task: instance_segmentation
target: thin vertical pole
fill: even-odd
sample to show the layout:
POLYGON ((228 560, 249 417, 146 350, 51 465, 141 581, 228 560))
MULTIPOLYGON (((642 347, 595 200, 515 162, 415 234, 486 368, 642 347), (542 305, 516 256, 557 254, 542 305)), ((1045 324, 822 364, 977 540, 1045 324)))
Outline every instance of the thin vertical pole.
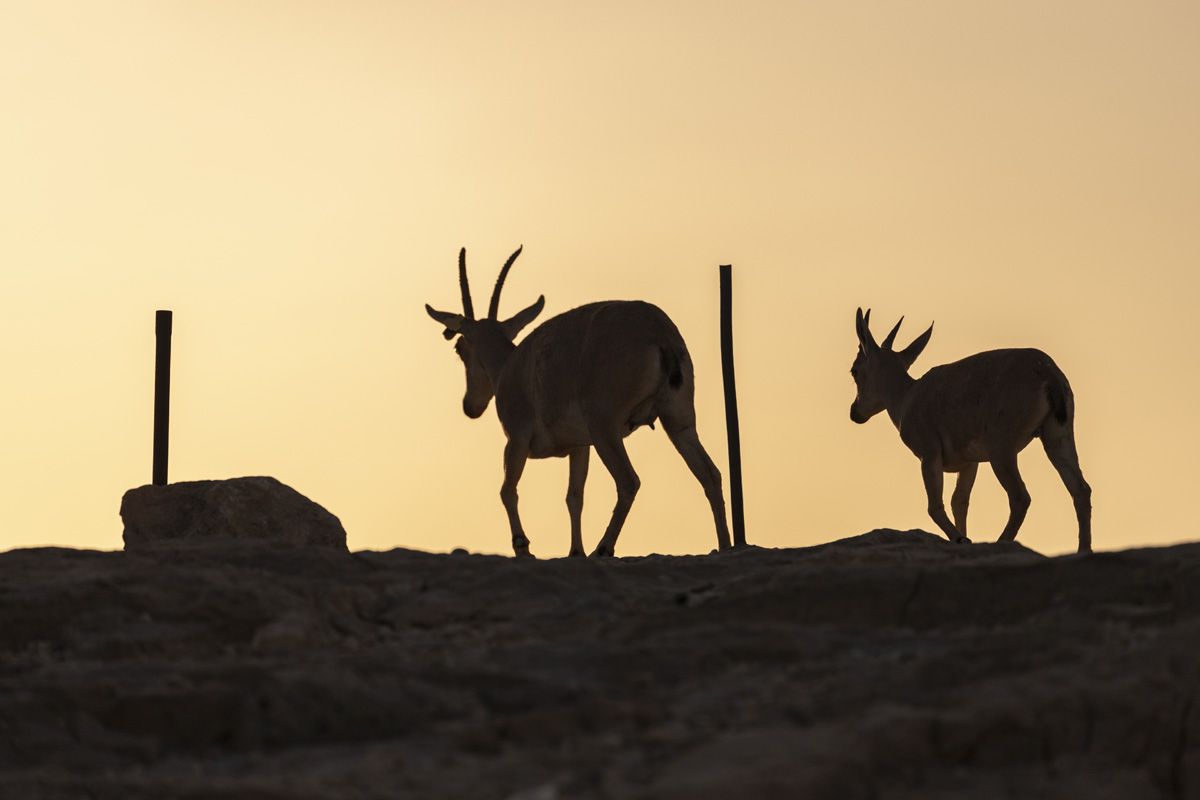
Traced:
POLYGON ((746 544, 745 535, 739 427, 734 366, 732 319, 732 265, 719 265, 720 285, 721 352, 726 412, 726 424, 728 439, 730 490, 732 512, 733 546, 742 546, 746 544))
POLYGON ((168 482, 167 476, 168 456, 171 343, 173 313, 169 310, 157 310, 156 315, 156 349, 152 481, 154 485, 165 486, 168 482))

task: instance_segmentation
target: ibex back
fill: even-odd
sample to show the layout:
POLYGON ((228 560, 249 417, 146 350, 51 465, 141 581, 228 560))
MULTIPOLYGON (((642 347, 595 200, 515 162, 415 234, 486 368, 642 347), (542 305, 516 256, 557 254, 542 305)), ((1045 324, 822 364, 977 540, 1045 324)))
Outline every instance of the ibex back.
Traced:
POLYGON ((455 348, 465 366, 467 387, 463 402, 464 412, 473 419, 483 414, 494 393, 497 412, 507 438, 501 499, 509 517, 514 553, 529 556, 529 542, 519 518, 517 488, 527 458, 570 457, 567 502, 571 525, 571 556, 583 556, 581 517, 590 450, 593 446, 616 483, 617 501, 609 524, 592 556, 610 556, 640 484, 622 440, 638 427, 660 420, 669 438, 704 489, 713 513, 719 549, 730 547, 720 474, 700 443, 695 426, 693 366, 685 344, 671 318, 655 306, 638 301, 607 301, 580 306, 544 322, 516 346, 514 337, 543 310, 544 297, 506 321, 497 319, 499 298, 507 272, 521 251, 519 247, 503 265, 493 293, 487 318, 475 320, 467 278, 464 248, 459 257, 459 274, 464 314, 438 311, 426 305, 427 313, 444 327, 446 338, 458 337, 455 348))
POLYGON ((952 542, 966 542, 968 504, 979 462, 988 462, 1009 498, 1010 516, 999 540, 1015 539, 1031 501, 1018 469, 1017 456, 1035 437, 1040 438, 1048 457, 1072 496, 1079 528, 1078 550, 1091 551, 1091 490, 1081 474, 1074 438, 1074 396, 1066 377, 1049 356, 1035 349, 1009 349, 984 352, 931 370, 915 381, 907 372, 929 341, 933 326, 901 352, 892 349, 900 325, 899 321, 881 344, 876 344, 869 328, 870 310, 865 316, 860 308, 855 319, 859 350, 851 370, 858 392, 849 412, 853 422, 862 423, 885 409, 906 445, 920 459, 930 516, 952 542), (943 472, 959 473, 952 499, 953 524, 946 515, 943 500, 943 472))

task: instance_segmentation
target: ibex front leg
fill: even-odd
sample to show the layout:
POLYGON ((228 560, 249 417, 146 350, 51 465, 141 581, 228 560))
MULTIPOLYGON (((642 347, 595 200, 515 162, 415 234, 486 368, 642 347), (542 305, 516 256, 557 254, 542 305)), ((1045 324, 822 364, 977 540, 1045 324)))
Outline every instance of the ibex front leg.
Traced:
POLYGON ((582 539, 581 519, 584 501, 584 488, 588 472, 590 447, 586 446, 569 451, 569 482, 566 501, 570 517, 571 531, 571 543, 569 555, 573 557, 581 557, 586 555, 582 539))
POLYGON ((978 467, 976 462, 963 467, 959 473, 954 491, 951 500, 951 506, 955 527, 963 536, 967 536, 967 517, 971 492, 976 478, 978 467))
POLYGON ((927 495, 929 515, 951 542, 960 543, 969 543, 969 539, 958 531, 951 522, 945 511, 943 494, 944 482, 943 464, 940 457, 923 460, 921 464, 922 474, 927 495))
POLYGON ((504 451, 504 463, 505 477, 501 488, 500 495, 508 516, 511 531, 513 548, 516 556, 529 557, 529 541, 525 534, 519 517, 517 485, 528 457, 528 448, 523 444, 509 439, 504 451))

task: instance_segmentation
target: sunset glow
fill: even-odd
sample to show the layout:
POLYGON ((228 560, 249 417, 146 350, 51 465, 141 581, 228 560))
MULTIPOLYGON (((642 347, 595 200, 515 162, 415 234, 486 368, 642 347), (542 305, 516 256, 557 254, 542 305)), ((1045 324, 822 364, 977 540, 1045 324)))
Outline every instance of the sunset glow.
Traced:
MULTIPOLYGON (((727 473, 718 337, 717 264, 732 263, 748 540, 769 547, 805 546, 881 527, 931 529, 917 463, 883 415, 860 428, 849 421, 855 307, 870 307, 881 331, 905 314, 904 345, 936 319, 935 335, 913 373, 993 347, 1039 347, 1055 358, 1075 388, 1080 461, 1094 492, 1094 541, 1098 551, 1198 538, 1189 498, 1200 429, 1194 412, 1197 268, 1200 263, 1200 6, 1185 2, 821 3, 543 3, 213 2, 7 3, 0 11, 0 99, 7 114, 0 149, 0 364, 5 378, 0 493, 7 516, 0 549, 46 544, 112 549, 121 547, 120 495, 150 479, 154 309, 175 310, 171 480, 271 474, 327 507, 345 523, 351 548, 512 552, 499 492, 504 436, 492 410, 475 422, 462 415, 463 369, 422 304, 457 309, 457 250, 464 245, 477 296, 489 290, 506 255, 525 244, 504 291, 503 315, 546 295, 545 318, 591 300, 626 298, 653 301, 676 321, 695 359, 700 437, 727 473)), ((706 553, 716 545, 705 497, 661 431, 639 430, 626 443, 643 483, 617 553, 706 553)), ((1070 498, 1035 441, 1020 463, 1034 501, 1018 541, 1047 554, 1074 551, 1077 533, 1070 498)), ((523 518, 537 556, 567 553, 566 460, 531 461, 520 487, 523 518)), ((1006 520, 1005 494, 985 467, 971 506, 972 539, 993 540, 1006 520)), ((614 503, 613 481, 594 458, 583 520, 587 547, 598 540, 614 503)))

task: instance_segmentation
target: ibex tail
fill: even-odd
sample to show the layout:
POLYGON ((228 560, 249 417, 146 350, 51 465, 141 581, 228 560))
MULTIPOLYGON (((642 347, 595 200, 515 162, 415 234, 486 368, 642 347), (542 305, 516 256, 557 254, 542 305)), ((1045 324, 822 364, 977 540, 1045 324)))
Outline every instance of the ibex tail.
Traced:
POLYGON ((662 371, 669 387, 673 389, 678 389, 682 386, 683 380, 681 365, 680 355, 672 349, 667 347, 660 347, 660 354, 662 371))
POLYGON ((1073 393, 1064 376, 1059 375, 1049 381, 1046 386, 1047 397, 1051 411, 1056 421, 1063 425, 1067 424, 1073 415, 1073 393))

